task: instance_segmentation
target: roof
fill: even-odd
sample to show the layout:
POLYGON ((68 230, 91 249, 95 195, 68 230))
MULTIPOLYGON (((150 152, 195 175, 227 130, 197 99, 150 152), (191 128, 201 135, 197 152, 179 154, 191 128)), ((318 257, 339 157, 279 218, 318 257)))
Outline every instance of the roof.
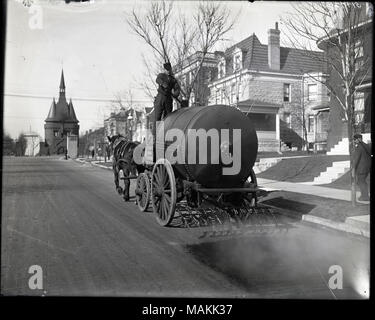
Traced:
POLYGON ((242 101, 238 103, 238 107, 242 112, 249 113, 261 113, 274 114, 278 113, 279 108, 281 105, 276 104, 258 100, 251 99, 247 99, 249 100, 242 101))
POLYGON ((76 116, 73 105, 71 99, 69 103, 69 105, 64 97, 62 100, 60 96, 60 98, 56 104, 54 97, 48 114, 48 115, 45 121, 48 122, 73 122, 77 123, 79 122, 76 116))
POLYGON ((323 57, 324 53, 319 51, 311 51, 285 47, 280 47, 280 70, 270 69, 268 63, 268 45, 263 45, 254 33, 252 35, 232 46, 225 51, 226 65, 226 74, 229 75, 233 73, 232 57, 234 52, 239 47, 242 51, 243 57, 242 59, 243 67, 252 70, 284 73, 289 74, 302 74, 308 72, 316 72, 325 70, 325 63, 321 61, 323 57))
POLYGON ((77 123, 79 122, 76 116, 71 98, 68 104, 66 100, 65 95, 65 84, 63 70, 61 74, 60 87, 60 94, 57 104, 54 97, 48 114, 48 115, 45 121, 48 122, 70 122, 77 123))
POLYGON ((60 84, 60 88, 64 88, 65 90, 65 84, 63 71, 62 69, 60 84))
POLYGON ((244 106, 256 106, 272 108, 279 108, 280 106, 280 105, 273 103, 271 103, 263 101, 251 99, 250 99, 239 102, 238 105, 239 107, 244 106))
POLYGON ((329 108, 330 106, 329 102, 324 102, 311 108, 313 110, 319 110, 329 108))

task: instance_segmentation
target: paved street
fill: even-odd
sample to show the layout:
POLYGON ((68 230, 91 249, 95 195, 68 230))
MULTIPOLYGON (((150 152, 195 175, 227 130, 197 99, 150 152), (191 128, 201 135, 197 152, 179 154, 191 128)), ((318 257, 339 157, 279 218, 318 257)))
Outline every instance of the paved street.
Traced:
POLYGON ((159 226, 151 212, 140 213, 133 202, 125 203, 115 191, 112 172, 70 160, 46 157, 42 158, 4 158, 2 200, 1 293, 5 295, 48 295, 143 296, 217 297, 274 298, 362 298, 369 278, 369 239, 362 238, 316 227, 280 216, 280 223, 288 222, 293 227, 288 230, 261 235, 256 233, 236 238, 204 237, 206 230, 202 228, 164 228, 159 226), (43 290, 31 290, 28 285, 28 270, 31 265, 40 265, 43 271, 43 290), (330 289, 328 283, 331 274, 327 272, 332 265, 340 265, 343 271, 343 289, 330 289))

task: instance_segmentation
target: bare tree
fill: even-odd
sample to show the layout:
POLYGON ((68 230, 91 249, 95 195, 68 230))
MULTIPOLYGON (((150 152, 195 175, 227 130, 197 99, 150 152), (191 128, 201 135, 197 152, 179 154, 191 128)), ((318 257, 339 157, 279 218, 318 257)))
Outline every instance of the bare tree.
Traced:
POLYGON ((5 133, 3 136, 3 155, 10 155, 14 154, 15 147, 15 143, 13 139, 12 139, 10 135, 5 133))
MULTIPOLYGON (((370 68, 369 63, 369 58, 363 56, 363 52, 358 44, 363 45, 365 41, 365 35, 369 32, 364 24, 363 7, 366 3, 350 2, 306 2, 293 4, 295 12, 281 19, 288 32, 284 32, 292 46, 299 49, 304 49, 304 53, 312 57, 319 63, 326 63, 332 80, 324 83, 331 94, 331 102, 334 98, 340 105, 347 124, 349 143, 349 151, 351 158, 351 166, 352 204, 355 205, 356 201, 354 174, 352 159, 354 149, 353 140, 353 134, 355 130, 355 109, 354 98, 356 87, 364 81, 370 68), (316 44, 325 51, 326 55, 310 52, 316 44)), ((322 81, 316 78, 317 81, 322 81)))
POLYGON ((128 110, 133 109, 136 107, 134 99, 134 95, 132 89, 126 89, 128 90, 120 91, 114 94, 114 98, 110 103, 109 107, 110 107, 111 112, 118 112, 122 109, 128 110))
MULTIPOLYGON (((165 62, 170 62, 177 70, 181 70, 185 64, 191 62, 195 59, 199 59, 189 82, 181 83, 182 89, 182 93, 187 101, 189 100, 197 80, 200 71, 207 55, 214 47, 217 43, 225 39, 224 37, 233 27, 235 19, 230 19, 230 13, 226 7, 220 3, 206 1, 198 3, 196 11, 190 20, 185 13, 174 14, 174 10, 173 1, 164 1, 152 2, 146 12, 142 14, 133 10, 130 16, 127 17, 127 22, 135 34, 141 38, 152 50, 154 61, 159 67, 153 67, 146 61, 147 76, 152 77, 151 81, 154 82, 157 74, 156 70, 160 71, 160 66, 165 62)), ((152 85, 143 83, 146 93, 150 94, 152 85)))
POLYGON ((20 133, 17 140, 16 141, 15 147, 16 149, 16 155, 19 156, 24 156, 27 146, 27 141, 24 133, 20 133))
POLYGON ((135 9, 133 9, 131 15, 127 17, 127 23, 135 33, 137 35, 144 40, 147 45, 150 46, 163 62, 170 62, 170 53, 169 46, 171 35, 170 27, 171 15, 173 7, 173 2, 161 1, 150 2, 150 6, 144 14, 137 13, 135 9))

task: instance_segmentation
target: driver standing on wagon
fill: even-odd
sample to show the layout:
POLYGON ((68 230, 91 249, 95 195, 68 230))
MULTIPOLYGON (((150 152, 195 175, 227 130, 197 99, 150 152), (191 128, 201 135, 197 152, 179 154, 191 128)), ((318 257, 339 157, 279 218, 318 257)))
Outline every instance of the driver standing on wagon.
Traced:
POLYGON ((180 95, 180 86, 178 82, 173 75, 172 70, 171 64, 168 62, 163 65, 165 71, 157 75, 156 81, 158 85, 158 93, 154 101, 154 116, 153 131, 154 143, 156 139, 156 123, 161 120, 165 118, 168 114, 172 112, 173 106, 173 97, 176 98, 180 95))
MULTIPOLYGON (((156 81, 159 86, 158 89, 158 93, 154 101, 154 109, 155 117, 154 122, 159 121, 164 118, 172 111, 173 105, 173 97, 177 98, 180 93, 180 86, 178 82, 175 78, 172 73, 172 69, 171 64, 168 62, 163 65, 165 71, 157 75, 156 81)), ((155 122, 154 127, 155 129, 155 122)))

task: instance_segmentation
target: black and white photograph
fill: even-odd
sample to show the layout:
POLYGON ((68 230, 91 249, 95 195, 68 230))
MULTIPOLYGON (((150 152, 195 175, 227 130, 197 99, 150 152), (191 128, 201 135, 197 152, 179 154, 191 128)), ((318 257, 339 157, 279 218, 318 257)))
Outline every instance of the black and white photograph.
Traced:
POLYGON ((372 98, 373 6, 371 2, 128 0, 6 0, 4 25, 2 197, 1 220, 1 297, 94 297, 157 298, 154 303, 138 304, 136 314, 144 319, 157 315, 165 318, 213 315, 230 316, 236 311, 235 300, 368 300, 370 296, 370 228, 372 145, 372 98), (194 298, 194 302, 178 306, 173 304, 173 298, 194 298), (228 303, 198 303, 208 298, 230 299, 228 303))

